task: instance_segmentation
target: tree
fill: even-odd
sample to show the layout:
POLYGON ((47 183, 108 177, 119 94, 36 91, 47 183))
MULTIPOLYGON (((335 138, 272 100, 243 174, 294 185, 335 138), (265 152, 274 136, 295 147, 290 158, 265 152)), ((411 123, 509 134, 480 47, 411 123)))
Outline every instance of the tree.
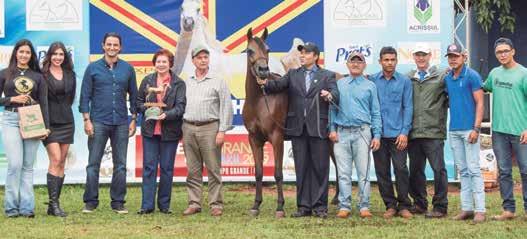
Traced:
POLYGON ((484 31, 488 33, 489 30, 495 20, 497 14, 498 17, 498 21, 500 25, 500 29, 502 32, 507 31, 514 32, 515 24, 515 17, 511 9, 510 0, 471 0, 470 3, 475 11, 476 15, 476 21, 480 24, 484 31))

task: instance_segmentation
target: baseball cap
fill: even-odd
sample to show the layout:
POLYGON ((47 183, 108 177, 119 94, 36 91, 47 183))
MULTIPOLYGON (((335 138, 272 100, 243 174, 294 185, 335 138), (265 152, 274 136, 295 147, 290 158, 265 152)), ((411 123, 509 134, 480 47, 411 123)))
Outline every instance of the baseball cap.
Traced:
POLYGON ((446 52, 445 56, 452 55, 459 55, 457 56, 463 55, 463 51, 462 47, 458 44, 456 43, 452 43, 454 44, 450 44, 447 48, 447 54, 446 52))
POLYGON ((319 55, 320 51, 317 45, 312 42, 307 42, 303 45, 299 45, 297 48, 298 51, 306 50, 304 51, 308 52, 312 52, 316 54, 317 55, 319 55))
POLYGON ((363 54, 359 51, 353 51, 353 53, 352 51, 348 57, 347 61, 351 61, 354 58, 358 58, 362 61, 364 62, 365 60, 365 58, 363 54))
POLYGON ((198 55, 198 54, 202 52, 206 52, 207 54, 211 54, 210 53, 206 46, 202 45, 198 45, 198 46, 193 49, 192 49, 191 53, 191 57, 193 58, 198 55))
POLYGON ((430 46, 426 43, 417 43, 414 49, 412 50, 412 54, 415 54, 421 52, 426 54, 430 54, 431 52, 430 46))

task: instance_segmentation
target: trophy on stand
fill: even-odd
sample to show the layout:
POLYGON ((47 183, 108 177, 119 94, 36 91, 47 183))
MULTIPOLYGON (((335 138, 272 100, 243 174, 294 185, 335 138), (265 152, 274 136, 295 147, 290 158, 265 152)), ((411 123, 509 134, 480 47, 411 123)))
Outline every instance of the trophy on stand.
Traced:
POLYGON ((147 86, 147 92, 146 101, 143 105, 148 108, 145 112, 145 120, 158 120, 160 115, 163 113, 162 107, 166 107, 166 104, 162 102, 149 102, 150 98, 152 98, 152 96, 156 96, 157 94, 161 94, 165 92, 169 84, 165 84, 157 87, 153 87, 147 86))

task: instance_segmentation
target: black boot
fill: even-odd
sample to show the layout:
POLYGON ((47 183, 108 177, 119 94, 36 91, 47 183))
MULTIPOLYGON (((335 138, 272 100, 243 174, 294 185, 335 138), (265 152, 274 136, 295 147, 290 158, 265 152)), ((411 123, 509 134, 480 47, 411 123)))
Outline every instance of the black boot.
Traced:
POLYGON ((65 212, 60 208, 59 199, 64 177, 57 177, 52 175, 48 173, 47 176, 47 181, 48 191, 49 201, 47 213, 49 215, 62 217, 66 217, 67 216, 65 212))
POLYGON ((63 177, 59 177, 58 195, 57 199, 57 203, 58 207, 64 216, 65 218, 67 215, 67 214, 60 206, 60 199, 63 185, 65 177, 65 175, 61 176, 63 177))

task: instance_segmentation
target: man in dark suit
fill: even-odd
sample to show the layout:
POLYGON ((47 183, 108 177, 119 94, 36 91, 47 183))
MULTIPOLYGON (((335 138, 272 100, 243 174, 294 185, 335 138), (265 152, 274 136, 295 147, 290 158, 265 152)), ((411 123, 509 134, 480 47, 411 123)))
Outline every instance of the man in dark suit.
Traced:
POLYGON ((319 58, 320 51, 316 45, 309 42, 297 48, 301 53, 301 68, 289 70, 287 74, 278 80, 265 80, 258 82, 265 86, 265 90, 269 93, 274 93, 288 90, 289 104, 286 125, 286 136, 291 137, 295 164, 297 195, 297 203, 298 211, 291 217, 304 217, 313 215, 323 218, 327 218, 329 167, 328 115, 329 109, 329 100, 337 103, 339 96, 336 83, 335 73, 321 68, 316 63, 319 58))

